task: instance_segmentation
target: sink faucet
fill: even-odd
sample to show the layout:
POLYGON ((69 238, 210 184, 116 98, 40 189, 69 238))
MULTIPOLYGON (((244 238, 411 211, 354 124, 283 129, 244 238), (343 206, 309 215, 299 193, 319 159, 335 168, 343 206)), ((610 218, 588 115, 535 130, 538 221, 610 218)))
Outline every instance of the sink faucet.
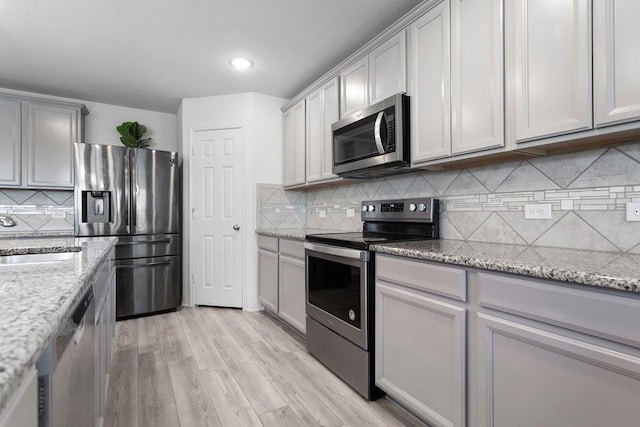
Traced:
POLYGON ((16 226, 16 222, 14 218, 10 216, 4 215, 0 215, 0 225, 4 227, 11 227, 16 226))

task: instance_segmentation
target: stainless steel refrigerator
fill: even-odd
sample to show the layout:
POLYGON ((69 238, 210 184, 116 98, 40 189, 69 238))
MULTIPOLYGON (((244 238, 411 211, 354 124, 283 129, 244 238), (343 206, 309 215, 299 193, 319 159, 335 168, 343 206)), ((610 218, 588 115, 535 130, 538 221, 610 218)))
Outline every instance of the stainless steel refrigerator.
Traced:
POLYGON ((145 314, 175 309, 181 304, 182 287, 181 272, 180 223, 179 219, 180 201, 180 189, 178 159, 178 153, 157 150, 139 149, 116 146, 75 143, 75 233, 77 237, 96 236, 119 236, 115 252, 116 288, 116 315, 118 319, 145 314))

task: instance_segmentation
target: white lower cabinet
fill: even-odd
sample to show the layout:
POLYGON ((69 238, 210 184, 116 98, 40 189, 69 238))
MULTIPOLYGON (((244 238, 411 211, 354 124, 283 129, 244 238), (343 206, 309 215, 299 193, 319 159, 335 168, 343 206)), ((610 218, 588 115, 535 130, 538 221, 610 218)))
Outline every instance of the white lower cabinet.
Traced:
POLYGON ((258 301, 262 304, 270 311, 277 314, 278 312, 278 238, 263 236, 258 236, 258 301))
POLYGON ((94 292, 96 300, 96 315, 95 319, 96 331, 96 395, 96 415, 99 426, 100 420, 104 420, 108 388, 109 375, 111 371, 112 348, 115 329, 115 272, 112 266, 112 261, 114 253, 112 249, 111 255, 99 269, 94 285, 94 292))
POLYGON ((376 260, 375 311, 376 326, 375 347, 375 384, 401 404, 433 426, 465 426, 466 380, 466 307, 445 301, 423 290, 431 285, 418 289, 419 283, 433 281, 434 288, 450 287, 458 290, 460 276, 455 274, 442 281, 442 267, 418 262, 412 262, 396 258, 380 256, 376 260))
POLYGON ((640 358, 640 300, 636 294, 561 283, 509 274, 494 273, 399 257, 377 254, 376 258, 375 315, 376 384, 400 404, 432 426, 504 427, 575 426, 585 427, 616 426, 637 426, 640 419, 640 358))
POLYGON ((306 298, 304 242, 265 236, 258 236, 258 299, 267 309, 277 315, 284 321, 301 333, 306 334, 306 298))
POLYGON ((0 427, 38 427, 38 396, 37 373, 34 365, 28 372, 28 373, 17 390, 10 398, 0 415, 0 427))

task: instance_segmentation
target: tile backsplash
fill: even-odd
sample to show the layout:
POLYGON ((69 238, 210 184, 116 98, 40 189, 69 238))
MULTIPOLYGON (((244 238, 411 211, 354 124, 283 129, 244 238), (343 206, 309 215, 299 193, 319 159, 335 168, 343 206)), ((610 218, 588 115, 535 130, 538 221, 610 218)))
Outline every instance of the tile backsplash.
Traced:
POLYGON ((0 227, 0 238, 4 234, 40 232, 74 232, 74 208, 73 191, 53 190, 0 189, 0 215, 9 215, 16 219, 17 225, 13 227, 0 227))
POLYGON ((640 142, 610 148, 534 158, 473 168, 440 172, 429 171, 361 181, 302 191, 285 191, 279 186, 258 184, 258 224, 260 228, 273 229, 307 227, 316 229, 356 231, 362 228, 359 211, 361 201, 391 198, 422 197, 435 197, 441 200, 441 234, 442 238, 474 241, 640 253, 640 222, 625 222, 625 202, 640 202, 640 142), (524 204, 551 203, 553 211, 551 220, 524 220, 524 204), (355 209, 356 217, 346 217, 347 209, 355 209))

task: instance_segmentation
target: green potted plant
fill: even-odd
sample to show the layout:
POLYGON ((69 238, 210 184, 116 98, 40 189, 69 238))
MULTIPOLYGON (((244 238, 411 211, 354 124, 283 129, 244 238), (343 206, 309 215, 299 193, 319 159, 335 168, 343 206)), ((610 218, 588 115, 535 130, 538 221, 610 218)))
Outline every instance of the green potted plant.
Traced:
POLYGON ((127 121, 116 127, 116 129, 121 136, 120 140, 124 146, 131 148, 144 148, 148 146, 152 138, 142 138, 148 129, 145 126, 137 122, 129 122, 127 121))

